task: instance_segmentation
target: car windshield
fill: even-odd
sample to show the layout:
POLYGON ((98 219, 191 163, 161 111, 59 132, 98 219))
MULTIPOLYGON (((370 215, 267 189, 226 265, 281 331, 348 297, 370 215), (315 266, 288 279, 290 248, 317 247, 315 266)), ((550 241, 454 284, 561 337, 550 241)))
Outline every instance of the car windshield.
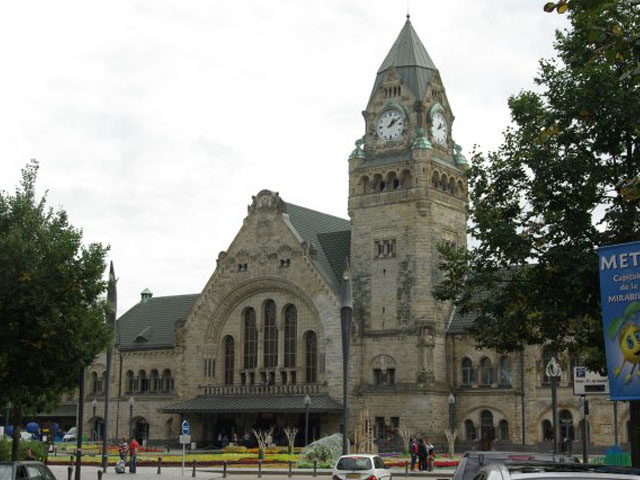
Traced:
POLYGON ((11 465, 4 464, 0 465, 0 480, 11 480, 12 476, 12 465, 11 465))
POLYGON ((370 458, 366 457, 344 457, 339 460, 337 467, 338 470, 371 470, 371 462, 370 458))

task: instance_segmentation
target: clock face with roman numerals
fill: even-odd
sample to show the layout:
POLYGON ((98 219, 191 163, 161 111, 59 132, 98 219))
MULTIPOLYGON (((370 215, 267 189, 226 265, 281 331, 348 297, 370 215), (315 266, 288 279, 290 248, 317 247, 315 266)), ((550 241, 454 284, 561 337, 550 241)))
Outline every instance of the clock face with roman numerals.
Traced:
POLYGON ((377 124, 377 134, 379 138, 387 141, 394 140, 400 137, 404 129, 404 119, 400 112, 392 109, 384 112, 379 118, 377 124))
POLYGON ((448 127, 446 119, 442 113, 438 112, 433 115, 432 119, 432 123, 431 130, 433 140, 437 143, 441 145, 446 145, 448 136, 448 127))

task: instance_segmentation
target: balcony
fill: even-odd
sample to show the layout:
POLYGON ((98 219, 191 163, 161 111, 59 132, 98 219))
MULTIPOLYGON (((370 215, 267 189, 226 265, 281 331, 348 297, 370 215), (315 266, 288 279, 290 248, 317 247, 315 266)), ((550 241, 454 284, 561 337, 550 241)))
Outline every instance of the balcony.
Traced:
POLYGON ((241 395, 286 395, 323 394, 327 393, 327 387, 319 384, 272 385, 218 385, 210 384, 208 385, 198 385, 198 391, 200 395, 234 396, 241 395))

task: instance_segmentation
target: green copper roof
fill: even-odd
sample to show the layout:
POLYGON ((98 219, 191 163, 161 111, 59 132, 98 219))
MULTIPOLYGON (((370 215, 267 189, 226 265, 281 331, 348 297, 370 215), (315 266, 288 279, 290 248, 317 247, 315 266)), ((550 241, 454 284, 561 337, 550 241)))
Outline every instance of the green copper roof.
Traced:
POLYGON ((421 128, 419 128, 417 133, 417 137, 412 144, 412 149, 433 149, 432 145, 426 137, 424 137, 424 130, 421 128))
POLYGON ((290 222, 303 240, 313 244, 317 252, 317 265, 334 289, 339 290, 345 260, 350 250, 350 224, 349 220, 344 219, 295 205, 287 202, 287 211, 290 222))
POLYGON ((143 303, 138 303, 121 316, 116 322, 117 340, 121 350, 172 348, 174 344, 174 331, 176 321, 186 318, 199 294, 182 295, 151 298, 143 303))
POLYGON ((433 62, 412 26, 408 16, 404 26, 379 69, 377 75, 373 90, 372 95, 376 92, 386 71, 394 67, 403 80, 403 83, 413 92, 417 99, 421 100, 424 96, 428 86, 437 70, 433 62))

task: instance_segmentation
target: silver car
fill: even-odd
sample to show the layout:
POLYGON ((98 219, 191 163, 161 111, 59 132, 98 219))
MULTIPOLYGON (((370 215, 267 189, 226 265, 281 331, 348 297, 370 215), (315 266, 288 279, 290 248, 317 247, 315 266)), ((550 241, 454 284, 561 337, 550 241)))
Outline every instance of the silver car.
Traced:
POLYGON ((574 480, 578 479, 585 480, 640 480, 640 469, 602 465, 591 465, 567 463, 535 462, 503 464, 498 463, 485 466, 478 471, 473 480, 574 480))

